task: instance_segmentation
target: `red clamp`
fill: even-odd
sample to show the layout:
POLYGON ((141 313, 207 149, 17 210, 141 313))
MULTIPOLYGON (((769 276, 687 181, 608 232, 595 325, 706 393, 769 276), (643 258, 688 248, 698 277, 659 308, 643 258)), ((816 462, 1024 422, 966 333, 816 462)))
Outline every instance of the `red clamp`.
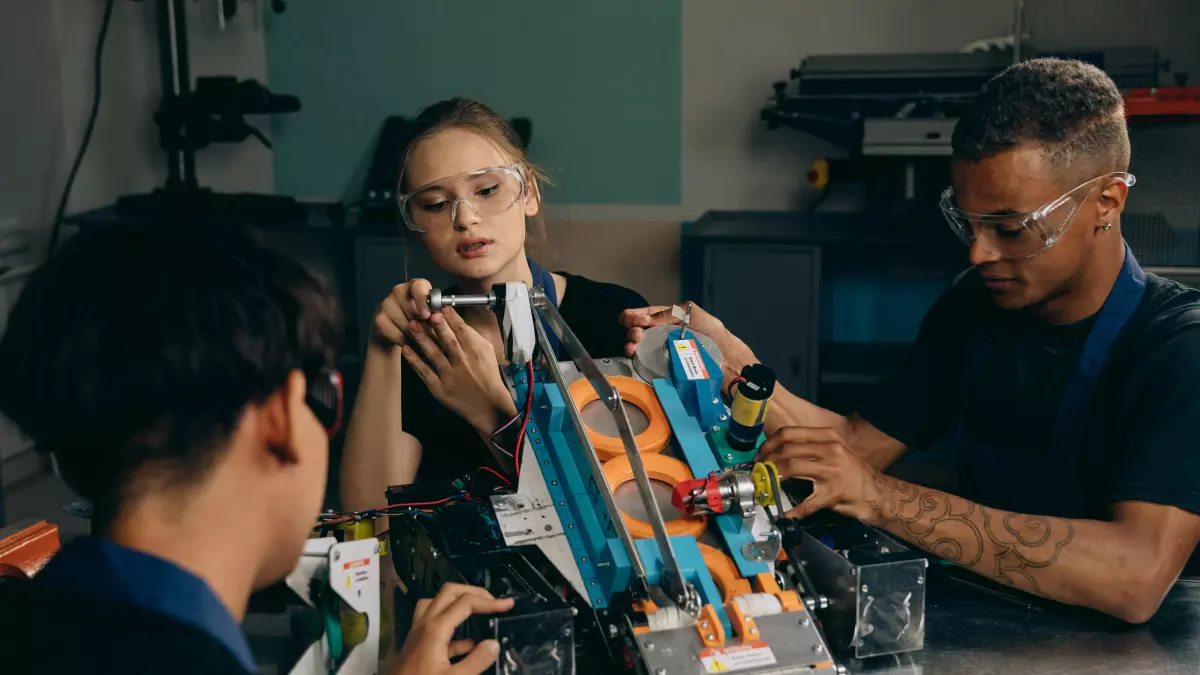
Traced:
POLYGON ((718 475, 710 474, 709 476, 681 482, 674 487, 672 495, 672 504, 690 516, 707 513, 723 513, 724 509, 718 475))

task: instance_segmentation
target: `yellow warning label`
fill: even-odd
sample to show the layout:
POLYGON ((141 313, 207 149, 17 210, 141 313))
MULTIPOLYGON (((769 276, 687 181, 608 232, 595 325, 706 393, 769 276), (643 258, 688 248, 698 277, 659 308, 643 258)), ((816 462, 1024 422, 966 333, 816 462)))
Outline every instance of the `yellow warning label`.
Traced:
POLYGON ((723 672, 727 672, 729 670, 718 658, 713 658, 708 668, 709 673, 723 672))

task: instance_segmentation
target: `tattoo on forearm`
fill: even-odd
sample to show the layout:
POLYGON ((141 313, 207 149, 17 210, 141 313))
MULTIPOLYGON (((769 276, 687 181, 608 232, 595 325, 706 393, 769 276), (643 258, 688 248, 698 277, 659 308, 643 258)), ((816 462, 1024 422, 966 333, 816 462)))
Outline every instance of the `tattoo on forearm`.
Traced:
POLYGON ((947 560, 976 570, 1000 582, 1038 593, 1042 592, 1031 572, 1047 567, 1057 562, 1063 549, 1074 537, 1074 528, 1070 521, 1062 518, 1018 514, 991 509, 938 491, 924 488, 888 476, 878 475, 873 480, 879 499, 868 502, 877 524, 886 527, 890 524, 902 528, 923 548, 947 560))

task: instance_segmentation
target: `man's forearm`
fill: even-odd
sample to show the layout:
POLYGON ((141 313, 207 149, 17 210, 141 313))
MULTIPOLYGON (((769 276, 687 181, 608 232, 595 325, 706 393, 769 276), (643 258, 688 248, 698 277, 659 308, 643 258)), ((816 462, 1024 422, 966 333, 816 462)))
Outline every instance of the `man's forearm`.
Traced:
POLYGON ((1122 528, 1115 523, 1020 514, 986 507, 956 496, 879 474, 873 477, 879 497, 867 503, 873 515, 866 521, 943 558, 998 582, 1064 603, 1087 606, 1129 621, 1145 620, 1146 591, 1137 581, 1143 576, 1136 544, 1123 536, 1122 528))

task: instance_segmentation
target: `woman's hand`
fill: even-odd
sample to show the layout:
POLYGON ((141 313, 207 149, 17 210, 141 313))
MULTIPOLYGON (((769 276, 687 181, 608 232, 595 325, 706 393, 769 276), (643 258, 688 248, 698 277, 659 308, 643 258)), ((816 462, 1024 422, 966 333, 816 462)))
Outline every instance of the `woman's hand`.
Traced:
POLYGON ((387 297, 380 303, 374 321, 374 333, 386 343, 401 346, 409 343, 408 329, 412 321, 428 321, 431 317, 428 302, 428 297, 433 288, 429 281, 418 278, 394 287, 387 297))
POLYGON ((407 327, 410 343, 403 345, 403 357, 424 382, 435 399, 467 421, 481 434, 490 435, 504 420, 516 414, 515 404, 501 376, 494 347, 489 341, 464 322, 460 315, 450 307, 432 315, 427 322, 410 321, 407 327))

